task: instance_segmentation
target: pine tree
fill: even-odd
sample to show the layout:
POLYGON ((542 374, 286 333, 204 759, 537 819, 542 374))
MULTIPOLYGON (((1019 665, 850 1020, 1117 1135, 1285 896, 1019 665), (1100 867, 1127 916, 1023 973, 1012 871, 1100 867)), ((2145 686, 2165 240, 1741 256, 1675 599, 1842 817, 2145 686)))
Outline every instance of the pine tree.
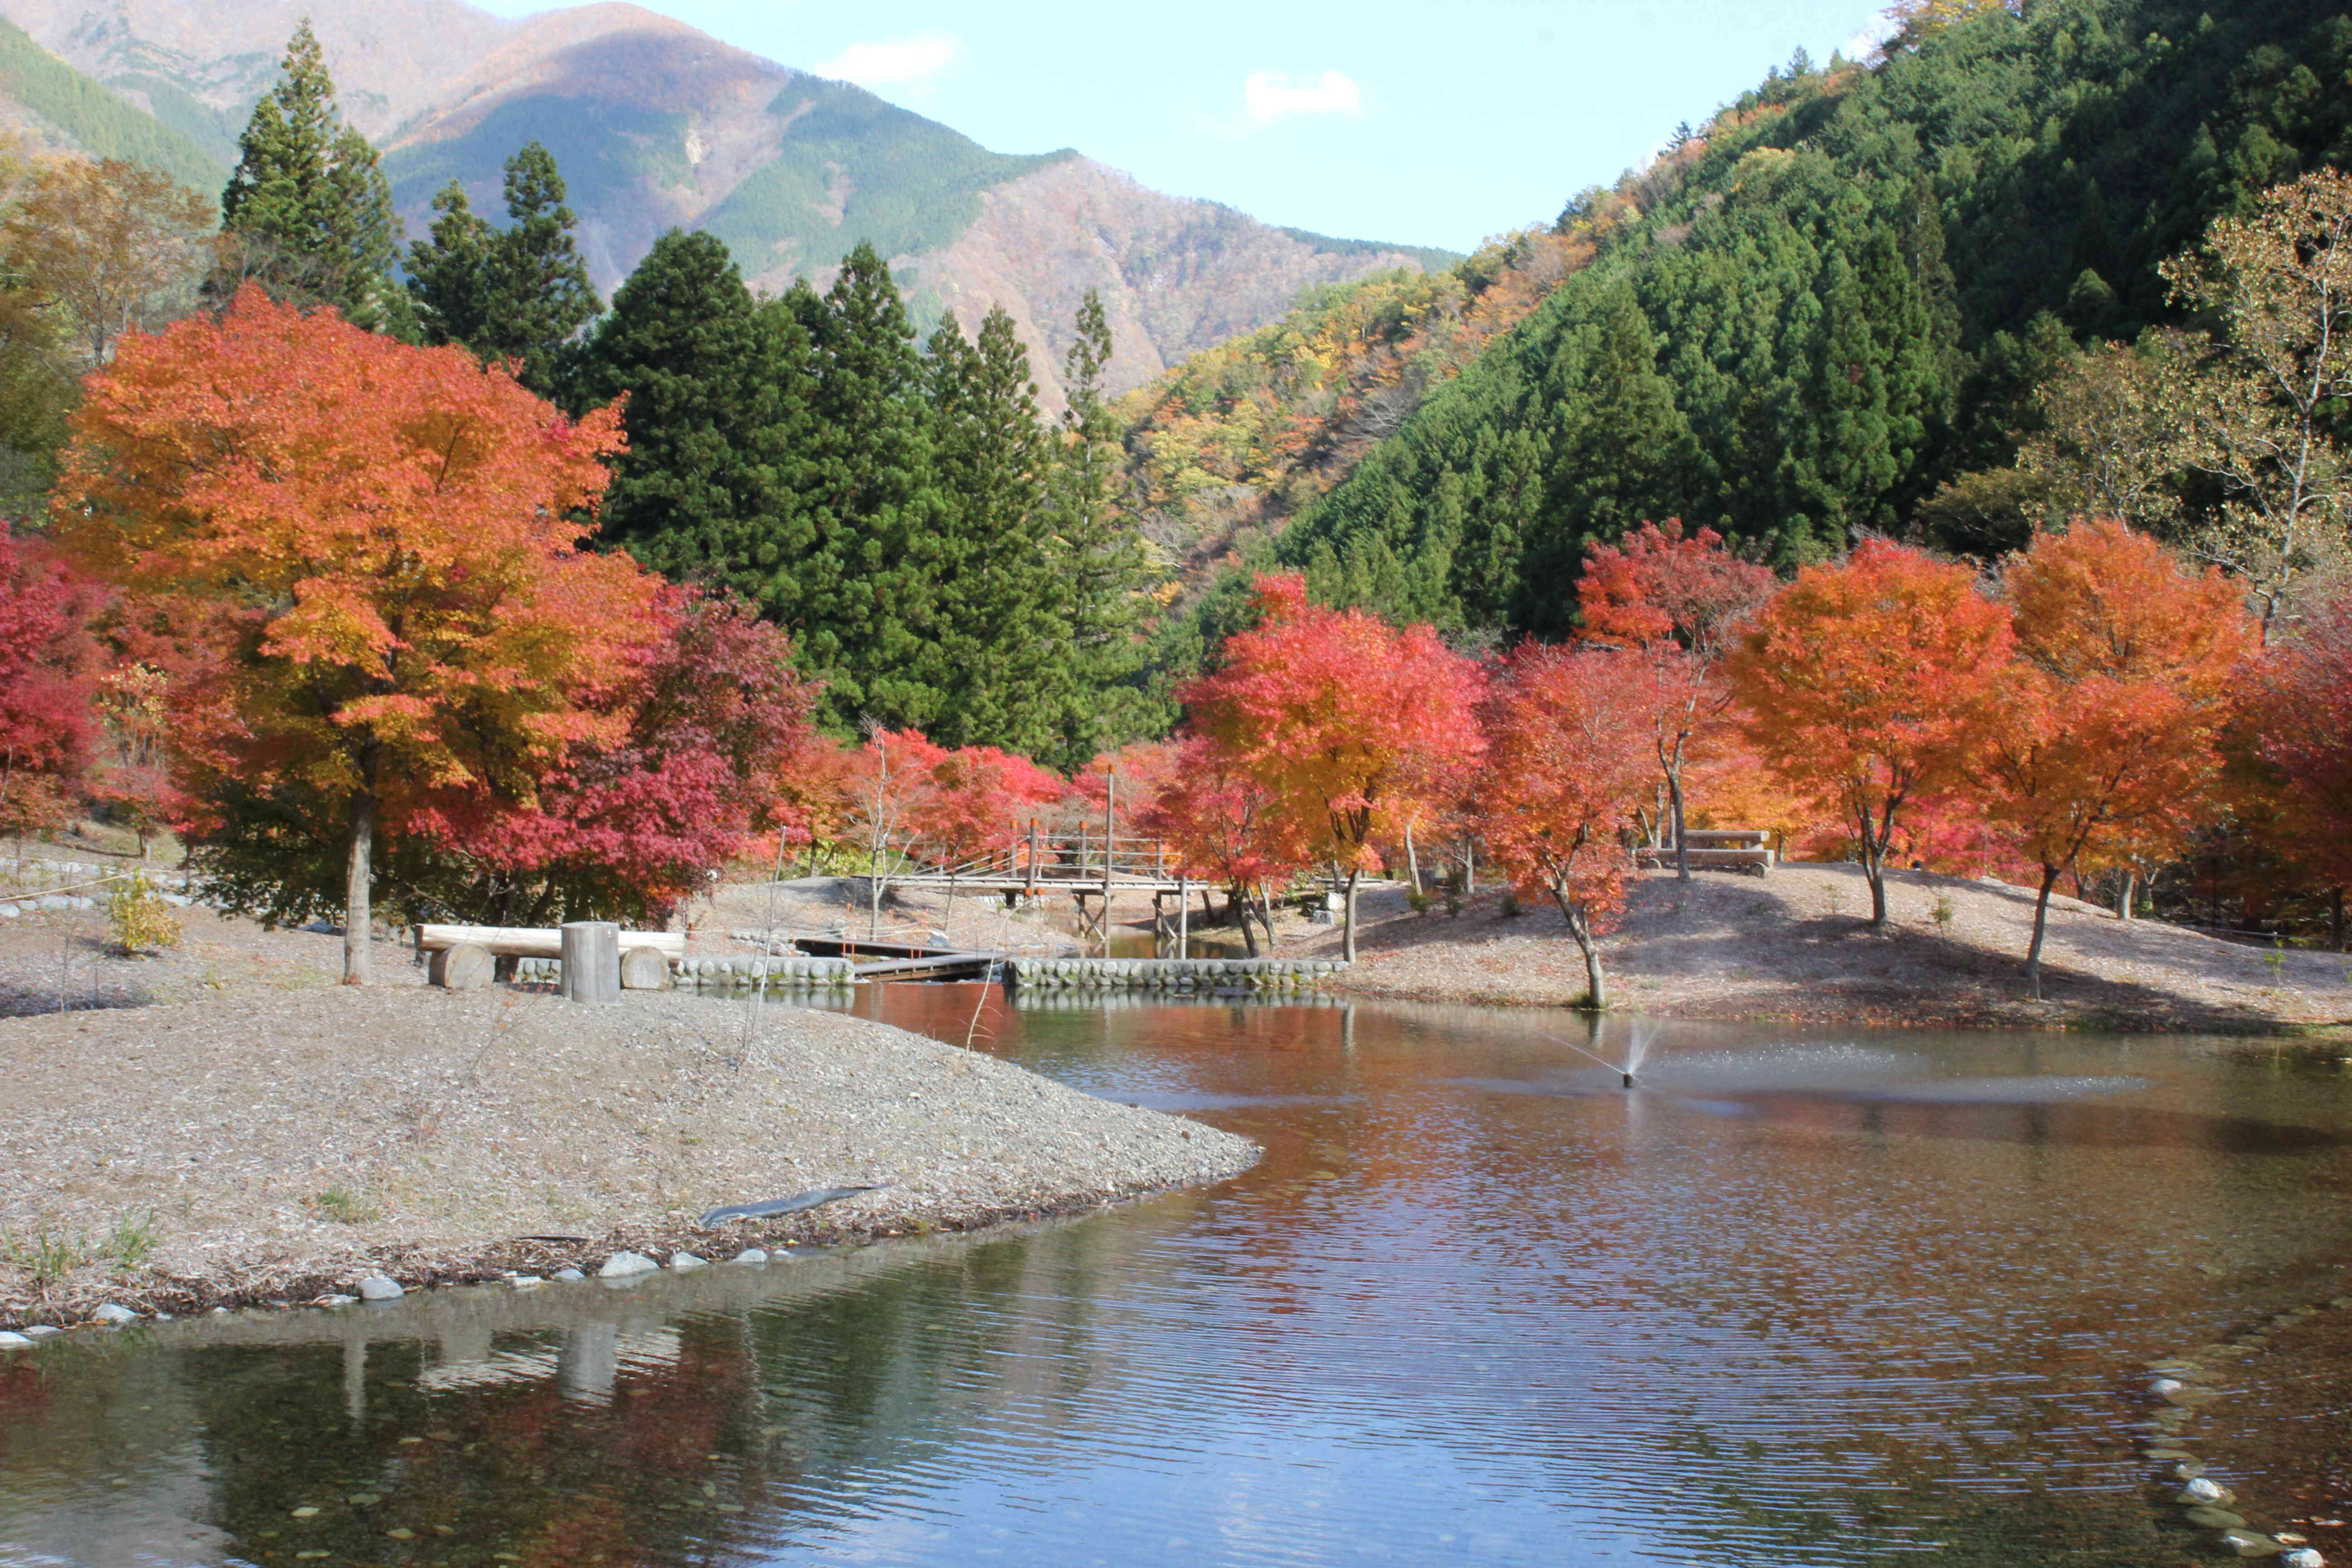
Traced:
POLYGON ((1158 730, 1165 720, 1141 689, 1143 646, 1138 635, 1146 564, 1139 538, 1118 515, 1116 498, 1120 459, 1119 431, 1101 386, 1113 348, 1108 320, 1097 291, 1088 289, 1076 314, 1076 339, 1066 354, 1063 380, 1068 400, 1054 479, 1061 574, 1068 597, 1068 632, 1076 699, 1066 710, 1060 759, 1080 762, 1120 740, 1158 730))
POLYGON ((522 384, 545 395, 556 395, 575 335, 603 309, 572 237, 575 216, 564 205, 565 187, 552 155, 533 140, 504 163, 508 227, 500 231, 471 212, 461 184, 454 179, 434 200, 437 219, 429 240, 410 247, 410 286, 428 342, 460 342, 484 358, 519 361, 522 384))
POLYGON ((933 489, 923 366, 895 282, 871 245, 861 243, 846 258, 816 318, 809 504, 814 539, 801 576, 792 628, 806 673, 827 683, 825 719, 845 731, 866 718, 893 728, 930 726, 944 708, 930 647, 937 640, 936 574, 916 555, 932 548, 941 501, 933 489))
POLYGON ((612 311, 585 350, 579 381, 583 407, 624 395, 627 449, 612 461, 615 475, 603 505, 604 537, 670 576, 709 583, 745 595, 772 616, 788 620, 800 597, 796 574, 813 537, 799 498, 795 453, 804 441, 809 384, 807 336, 787 304, 755 305, 724 245, 709 234, 672 231, 661 237, 616 294, 612 311))
POLYGON ((938 591, 937 679, 947 697, 930 737, 949 745, 992 744, 1028 755, 1056 752, 1071 676, 1062 582, 1055 569, 1046 483, 1052 455, 1024 347, 1010 315, 996 307, 983 319, 976 339, 967 342, 951 314, 931 337, 927 356, 935 485, 943 503, 938 547, 925 555, 938 591))
POLYGON ((240 158, 222 197, 223 231, 237 243, 215 286, 220 290, 252 277, 280 292, 335 305, 351 321, 374 330, 396 327, 412 321, 404 296, 389 287, 385 274, 394 256, 400 227, 377 152, 357 130, 342 123, 320 46, 306 18, 293 36, 282 62, 283 79, 257 102, 240 141, 240 158))

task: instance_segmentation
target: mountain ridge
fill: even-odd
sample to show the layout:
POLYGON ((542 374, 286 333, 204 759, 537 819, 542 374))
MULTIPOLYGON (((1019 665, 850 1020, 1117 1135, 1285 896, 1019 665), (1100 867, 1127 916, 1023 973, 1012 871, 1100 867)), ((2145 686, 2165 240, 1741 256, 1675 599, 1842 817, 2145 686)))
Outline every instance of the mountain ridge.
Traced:
POLYGON ((433 194, 456 178, 478 211, 499 212, 502 161, 527 140, 546 143, 565 175, 591 274, 606 295, 668 227, 706 228, 726 242, 750 280, 773 292, 801 275, 822 284, 859 239, 870 240, 908 287, 917 319, 927 327, 950 308, 970 323, 997 302, 1019 320, 1044 398, 1056 407, 1076 300, 1090 287, 1102 293, 1118 334, 1106 384, 1115 394, 1140 384, 1192 352, 1279 318, 1299 289, 1396 268, 1424 270, 1450 253, 1280 229, 1213 202, 1167 196, 1068 150, 1003 154, 862 89, 751 54, 658 13, 614 0, 505 20, 452 0, 0 0, 0 12, 58 60, 145 111, 178 138, 228 163, 249 105, 274 81, 285 38, 310 16, 350 121, 379 143, 410 238, 425 234, 433 194))

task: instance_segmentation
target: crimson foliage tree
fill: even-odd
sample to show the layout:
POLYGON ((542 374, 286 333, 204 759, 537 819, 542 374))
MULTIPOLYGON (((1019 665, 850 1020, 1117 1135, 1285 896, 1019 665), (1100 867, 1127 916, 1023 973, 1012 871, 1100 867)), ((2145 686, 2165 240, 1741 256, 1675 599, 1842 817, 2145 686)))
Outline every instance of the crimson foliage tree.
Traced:
POLYGON ((1355 890, 1374 841, 1398 837, 1417 812, 1444 798, 1484 749, 1475 713, 1482 679, 1475 664, 1448 649, 1425 625, 1400 630, 1360 610, 1339 611, 1308 603, 1303 576, 1259 577, 1255 587, 1259 625, 1231 637, 1223 647, 1223 667, 1180 691, 1197 731, 1223 748, 1240 771, 1271 794, 1286 826, 1343 869, 1347 912, 1344 955, 1355 958, 1355 890))
POLYGON ((1607 1007, 1605 979, 1597 942, 1623 905, 1633 860, 1624 845, 1638 798, 1651 779, 1654 710, 1637 666, 1643 651, 1527 644, 1509 656, 1480 708, 1489 747, 1478 788, 1478 825, 1491 853, 1520 889, 1555 900, 1586 963, 1588 1007, 1607 1007))
POLYGON ((0 828, 19 834, 58 819, 70 807, 89 763, 93 735, 89 649, 81 633, 86 595, 66 567, 12 535, 5 521, 0 521, 0 828))

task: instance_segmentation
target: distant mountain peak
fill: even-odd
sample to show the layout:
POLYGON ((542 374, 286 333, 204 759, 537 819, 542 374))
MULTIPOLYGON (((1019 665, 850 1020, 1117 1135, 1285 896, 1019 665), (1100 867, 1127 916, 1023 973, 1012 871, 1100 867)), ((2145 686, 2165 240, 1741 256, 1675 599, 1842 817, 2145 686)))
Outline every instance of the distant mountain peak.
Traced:
POLYGON ((306 15, 320 39, 347 119, 381 145, 412 238, 425 232, 433 194, 454 178, 481 212, 499 214, 503 160, 533 138, 555 154, 579 219, 583 254, 607 294, 666 229, 704 227, 728 243, 749 279, 772 291, 804 275, 822 281, 861 238, 889 258, 926 325, 951 309, 970 323, 1000 302, 1022 323, 1047 400, 1059 403, 1055 373, 1078 300, 1089 287, 1103 294, 1118 342, 1111 388, 1136 386, 1185 354, 1279 317, 1300 288, 1393 267, 1422 268, 1443 255, 1277 229, 1214 203, 1167 197, 1071 151, 1005 155, 860 89, 754 56, 659 13, 614 0, 505 20, 455 0, 0 0, 0 11, 62 62, 101 83, 226 168, 251 104, 274 82, 286 41, 306 15))

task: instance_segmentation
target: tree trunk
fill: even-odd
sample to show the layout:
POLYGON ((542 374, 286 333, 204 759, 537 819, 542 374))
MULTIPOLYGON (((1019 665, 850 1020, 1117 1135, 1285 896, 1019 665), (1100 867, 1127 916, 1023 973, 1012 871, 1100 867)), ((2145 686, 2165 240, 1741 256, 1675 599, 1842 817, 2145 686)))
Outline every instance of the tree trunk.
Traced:
POLYGON ((1691 878, 1685 837, 1685 797, 1677 766, 1667 772, 1672 826, 1674 836, 1678 879, 1686 883, 1691 878))
POLYGON ((1608 1005, 1605 980, 1597 944, 1587 919, 1571 901, 1559 898, 1566 924, 1584 960, 1588 983, 1585 1005, 1597 1015, 1607 1010, 1608 1005))
POLYGON ((1252 958, 1259 957, 1260 952, 1254 925, 1255 911, 1246 888, 1236 888, 1229 891, 1228 901, 1229 909, 1237 913, 1247 955, 1252 958))
POLYGON ((1412 823, 1408 822, 1405 828, 1405 847, 1407 852, 1409 879, 1412 887, 1416 895, 1423 891, 1418 868, 1417 858, 1412 823))
POLYGON ((1343 958, 1351 964, 1357 957, 1357 940, 1356 913, 1358 881, 1360 875, 1360 868, 1350 867, 1347 873, 1344 893, 1344 908, 1343 958))
POLYGON ((2136 867, 2126 867, 2120 873, 2120 883, 2116 907, 2117 920, 2127 922, 2133 919, 2133 907, 2137 877, 2136 867))
POLYGON ((1888 923, 1885 882, 1884 846, 1879 843, 1871 825, 1865 819, 1863 835, 1864 868, 1872 900, 1871 927, 1882 931, 1888 923))
POLYGON ((364 986, 370 982, 369 937, 371 927, 372 856, 376 802, 373 788, 373 758, 363 767, 363 779, 352 802, 344 923, 344 985, 364 986))
POLYGON ((2042 1000, 2041 967, 2046 926, 2046 914, 2050 896, 2063 868, 2045 865, 2036 901, 2033 928, 2026 965, 2029 985, 2033 1000, 2042 1000))
POLYGON ((2340 953, 2347 952, 2347 909, 2346 889, 2340 886, 2330 890, 2330 926, 2333 950, 2340 953))

